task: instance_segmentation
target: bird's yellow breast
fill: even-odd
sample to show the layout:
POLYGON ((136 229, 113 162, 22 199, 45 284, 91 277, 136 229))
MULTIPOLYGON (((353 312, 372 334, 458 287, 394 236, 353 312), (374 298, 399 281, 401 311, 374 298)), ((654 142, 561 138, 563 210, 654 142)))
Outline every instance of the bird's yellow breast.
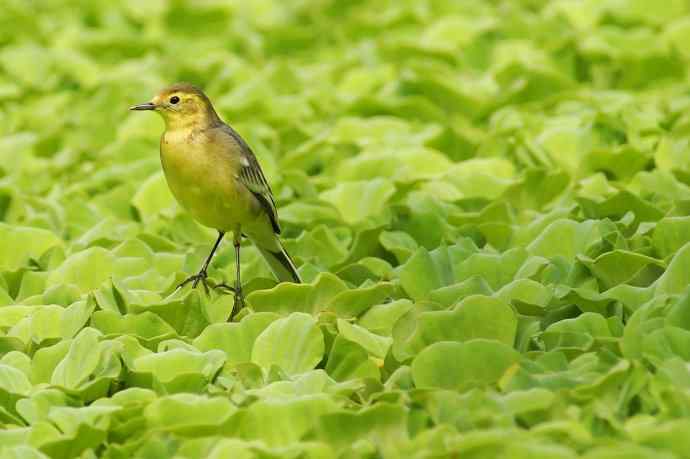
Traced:
POLYGON ((241 222, 253 217, 256 212, 253 195, 236 180, 239 168, 238 159, 228 149, 227 145, 218 145, 211 136, 201 130, 187 129, 165 131, 161 138, 160 152, 162 165, 168 185, 178 202, 198 221, 206 226, 224 231, 234 231, 241 222))

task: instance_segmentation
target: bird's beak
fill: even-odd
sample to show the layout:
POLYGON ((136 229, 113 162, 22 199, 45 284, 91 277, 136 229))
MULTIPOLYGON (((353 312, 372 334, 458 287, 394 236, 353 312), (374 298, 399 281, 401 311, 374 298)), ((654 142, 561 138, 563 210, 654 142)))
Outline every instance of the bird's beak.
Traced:
POLYGON ((142 110, 153 110, 157 109, 155 104, 151 102, 147 102, 147 103, 138 104, 130 107, 129 110, 135 110, 139 111, 142 110))

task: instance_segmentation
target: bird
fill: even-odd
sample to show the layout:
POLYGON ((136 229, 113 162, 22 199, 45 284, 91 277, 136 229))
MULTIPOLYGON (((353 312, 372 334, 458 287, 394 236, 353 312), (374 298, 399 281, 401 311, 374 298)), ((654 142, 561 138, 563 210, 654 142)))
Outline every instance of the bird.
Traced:
POLYGON ((211 287, 224 288, 234 292, 234 303, 230 318, 244 306, 240 273, 240 249, 243 236, 249 239, 263 256, 274 275, 281 282, 302 283, 301 279, 293 260, 284 248, 279 238, 281 232, 276 205, 269 185, 256 157, 247 143, 233 128, 221 119, 207 95, 197 86, 187 83, 177 83, 163 89, 149 101, 129 107, 135 111, 154 111, 163 117, 165 129, 160 138, 160 159, 167 184, 178 203, 198 222, 217 231, 218 235, 199 272, 184 280, 177 288, 182 288, 191 282, 194 289, 200 282, 208 292, 207 270, 213 256, 227 232, 232 234, 236 263, 236 275, 234 288, 222 283, 211 287))

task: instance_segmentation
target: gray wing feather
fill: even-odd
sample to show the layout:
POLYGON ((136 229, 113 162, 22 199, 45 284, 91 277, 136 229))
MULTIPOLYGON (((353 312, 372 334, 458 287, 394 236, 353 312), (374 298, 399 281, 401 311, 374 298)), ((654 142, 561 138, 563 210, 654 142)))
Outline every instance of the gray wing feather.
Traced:
POLYGON ((222 124, 223 131, 230 135, 239 146, 242 157, 240 163, 239 179, 255 196, 268 215, 275 233, 280 234, 281 230, 278 221, 277 212, 271 189, 255 156, 250 148, 241 136, 228 125, 222 124))

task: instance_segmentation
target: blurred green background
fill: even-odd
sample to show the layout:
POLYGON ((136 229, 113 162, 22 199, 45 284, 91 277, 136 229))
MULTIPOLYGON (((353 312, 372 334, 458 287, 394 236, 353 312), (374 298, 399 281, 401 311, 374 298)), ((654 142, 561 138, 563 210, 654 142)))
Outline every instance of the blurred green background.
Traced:
MULTIPOLYGON (((131 457, 496 458, 687 458, 689 453, 690 237, 690 83, 690 2, 686 0, 521 0, 97 1, 3 0, 0 10, 0 458, 131 457), (177 80, 198 84, 209 94, 219 112, 252 146, 276 194, 285 242, 307 285, 276 284, 255 250, 247 244, 242 265, 248 308, 228 324, 232 297, 173 290, 180 281, 197 270, 214 239, 213 231, 198 225, 174 203, 160 170, 158 140, 164 124, 156 115, 126 111, 177 80)), ((210 277, 232 280, 235 256, 227 244, 213 261, 210 277)))

